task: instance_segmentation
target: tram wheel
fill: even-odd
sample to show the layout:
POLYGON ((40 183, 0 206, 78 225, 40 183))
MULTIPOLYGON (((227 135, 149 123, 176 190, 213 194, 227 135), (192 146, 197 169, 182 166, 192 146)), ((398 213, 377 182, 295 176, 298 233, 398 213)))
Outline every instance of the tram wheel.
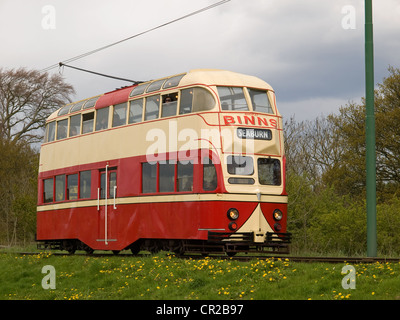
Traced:
POLYGON ((89 247, 85 249, 85 252, 90 255, 94 253, 94 249, 93 249, 89 247))

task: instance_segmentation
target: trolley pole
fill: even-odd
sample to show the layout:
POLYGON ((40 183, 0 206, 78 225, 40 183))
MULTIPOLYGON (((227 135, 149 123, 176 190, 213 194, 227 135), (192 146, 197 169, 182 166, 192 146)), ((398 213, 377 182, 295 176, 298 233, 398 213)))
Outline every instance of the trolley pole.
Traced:
POLYGON ((373 37, 372 0, 365 0, 365 66, 366 88, 366 199, 367 221, 367 257, 377 257, 377 239, 376 216, 376 167, 375 132, 374 96, 374 68, 373 45, 373 37))

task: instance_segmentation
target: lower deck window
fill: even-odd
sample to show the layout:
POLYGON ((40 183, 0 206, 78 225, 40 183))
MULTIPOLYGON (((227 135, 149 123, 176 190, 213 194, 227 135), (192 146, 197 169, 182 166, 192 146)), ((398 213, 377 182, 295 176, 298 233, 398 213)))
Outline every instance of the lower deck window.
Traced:
POLYGON ((67 199, 70 200, 76 200, 78 197, 78 174, 74 174, 72 175, 68 175, 67 178, 67 199))
POLYGON ((159 164, 159 192, 174 192, 175 186, 174 188, 175 174, 175 164, 166 163, 164 164, 159 164))
POLYGON ((180 162, 177 165, 177 191, 180 192, 186 192, 193 191, 193 164, 189 162, 189 163, 185 164, 180 162))
POLYGON ((157 165, 156 163, 152 164, 148 163, 143 163, 142 166, 142 192, 145 193, 153 193, 157 192, 157 165))
POLYGON ((193 191, 193 164, 190 162, 177 162, 179 163, 171 162, 164 163, 153 163, 155 164, 145 163, 142 164, 142 193, 171 192, 189 192, 193 191))
POLYGON ((259 183, 265 185, 277 185, 275 186, 281 185, 281 168, 280 161, 279 159, 263 158, 259 158, 258 161, 258 169, 259 183))
POLYGON ((212 191, 216 189, 217 187, 217 175, 215 166, 211 161, 209 158, 205 158, 204 160, 203 158, 203 190, 206 191, 212 191))
POLYGON ((80 197, 81 199, 90 198, 91 196, 91 171, 82 171, 80 174, 80 197))
POLYGON ((117 183, 116 179, 117 175, 116 171, 108 171, 107 174, 109 176, 106 176, 106 172, 101 172, 100 179, 100 199, 105 199, 107 195, 107 199, 113 198, 116 196, 115 191, 116 191, 114 187, 116 187, 117 183))
POLYGON ((65 175, 60 175, 55 177, 55 201, 64 201, 65 199, 65 175))
POLYGON ((43 183, 44 183, 43 202, 45 203, 49 203, 53 202, 53 190, 54 192, 53 186, 54 182, 52 177, 51 179, 45 179, 43 183))

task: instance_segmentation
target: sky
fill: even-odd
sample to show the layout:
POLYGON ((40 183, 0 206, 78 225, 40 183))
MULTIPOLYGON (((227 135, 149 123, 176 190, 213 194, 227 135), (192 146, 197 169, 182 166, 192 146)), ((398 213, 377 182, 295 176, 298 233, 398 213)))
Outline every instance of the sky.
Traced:
MULTIPOLYGON (((231 0, 217 7, 69 63, 73 66, 128 79, 139 80, 151 80, 200 68, 223 69, 256 76, 268 82, 276 92, 278 107, 285 120, 293 115, 296 120, 311 120, 319 116, 338 112, 339 108, 350 102, 360 102, 365 95, 364 46, 364 0, 231 0)), ((218 2, 220 0, 113 0, 0 0, 0 68, 10 69, 22 67, 41 70, 60 62, 142 32, 218 2)), ((374 0, 373 4, 375 83, 381 83, 388 74, 388 66, 400 67, 400 0, 374 0)), ((110 91, 131 83, 101 77, 67 68, 56 67, 48 72, 62 74, 66 82, 74 86, 77 95, 71 98, 75 101, 110 91)))

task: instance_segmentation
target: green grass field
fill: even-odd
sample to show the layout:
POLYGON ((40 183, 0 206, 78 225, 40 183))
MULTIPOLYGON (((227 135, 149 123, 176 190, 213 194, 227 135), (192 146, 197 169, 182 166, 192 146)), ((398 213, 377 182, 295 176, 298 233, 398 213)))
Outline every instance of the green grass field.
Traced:
POLYGON ((120 256, 99 257, 78 255, 66 256, 55 255, 46 252, 33 255, 25 255, 0 253, 0 299, 5 300, 102 300, 106 299, 163 300, 265 300, 269 299, 326 300, 400 299, 400 263, 355 264, 355 289, 344 289, 341 282, 345 276, 341 271, 345 264, 311 263, 296 263, 287 261, 283 258, 277 261, 269 260, 254 260, 247 262, 209 258, 196 259, 181 259, 164 252, 154 255, 136 257, 120 256), (47 279, 51 273, 42 273, 42 268, 48 265, 53 266, 55 271, 55 288, 43 289, 42 279, 45 287, 52 283, 47 279))

